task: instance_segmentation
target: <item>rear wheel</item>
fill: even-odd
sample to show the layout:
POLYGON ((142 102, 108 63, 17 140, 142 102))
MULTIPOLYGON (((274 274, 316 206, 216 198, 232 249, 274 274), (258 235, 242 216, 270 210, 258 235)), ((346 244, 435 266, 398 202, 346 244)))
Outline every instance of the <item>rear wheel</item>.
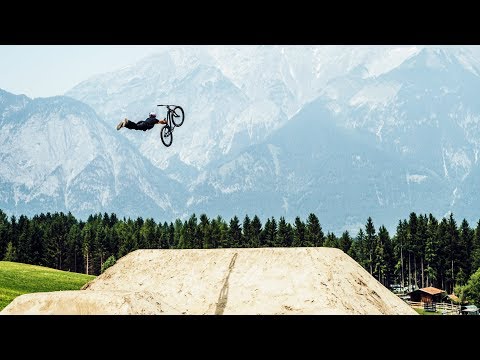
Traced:
POLYGON ((173 124, 178 127, 179 127, 183 124, 184 120, 184 111, 182 107, 178 106, 176 106, 171 114, 173 124))
POLYGON ((167 147, 169 147, 172 143, 173 139, 173 135, 170 126, 166 125, 162 127, 160 133, 160 137, 163 144, 167 147))

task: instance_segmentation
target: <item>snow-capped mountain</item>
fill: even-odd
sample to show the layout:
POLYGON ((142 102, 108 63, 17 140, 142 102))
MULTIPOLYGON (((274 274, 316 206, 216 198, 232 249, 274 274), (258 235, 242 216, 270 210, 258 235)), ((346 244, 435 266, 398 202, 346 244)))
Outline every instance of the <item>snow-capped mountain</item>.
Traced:
POLYGON ((480 108, 476 95, 480 89, 479 62, 469 52, 457 50, 423 49, 392 70, 374 77, 364 77, 368 70, 363 66, 357 66, 346 74, 329 81, 315 101, 307 105, 285 125, 260 144, 246 149, 242 154, 212 168, 211 172, 202 178, 218 191, 217 201, 207 207, 218 207, 227 212, 229 208, 246 209, 251 213, 258 206, 249 200, 254 193, 266 209, 261 211, 291 218, 297 215, 306 217, 310 211, 316 213, 336 232, 365 223, 365 214, 393 228, 397 219, 406 218, 411 211, 442 216, 449 210, 476 223, 478 214, 474 203, 480 201, 478 185, 480 172, 478 158, 480 135, 480 108))
POLYGON ((169 159, 177 155, 184 164, 201 170, 210 162, 239 151, 247 146, 258 143, 284 124, 308 102, 315 99, 328 81, 342 75, 363 63, 368 72, 364 76, 375 76, 389 70, 419 51, 419 47, 385 47, 285 46, 195 46, 175 47, 144 59, 138 63, 115 72, 97 76, 81 83, 69 91, 67 95, 87 103, 112 126, 125 117, 135 121, 142 120, 159 104, 172 103, 185 106, 186 120, 174 138, 175 146, 165 151, 158 140, 158 132, 140 136, 128 132, 124 135, 138 145, 145 156, 163 170, 173 163, 169 159))
POLYGON ((194 213, 226 217, 257 214, 262 218, 284 216, 290 221, 316 212, 325 230, 338 232, 363 226, 368 216, 391 229, 412 211, 442 216, 451 211, 473 223, 479 220, 475 205, 480 201, 479 183, 480 107, 477 99, 480 88, 480 52, 462 47, 387 46, 186 46, 170 48, 123 69, 86 80, 69 91, 65 97, 32 100, 2 92, 0 98, 0 156, 4 165, 0 170, 0 207, 32 213, 41 208, 73 210, 77 212, 111 211, 120 216, 164 216, 167 221, 194 213), (163 112, 156 104, 180 104, 185 110, 185 123, 174 131, 173 146, 165 148, 159 138, 159 128, 146 132, 114 128, 124 116, 134 121, 145 119, 150 111, 163 112))
POLYGON ((425 49, 391 71, 374 79, 360 80, 350 77, 350 93, 336 91, 344 95, 333 98, 328 95, 337 84, 333 84, 324 91, 329 101, 328 107, 334 111, 338 122, 349 128, 365 130, 375 136, 377 145, 385 151, 396 152, 412 164, 418 164, 440 175, 446 180, 456 185, 463 181, 478 163, 478 154, 480 139, 480 130, 478 119, 480 108, 476 94, 480 88, 479 61, 470 57, 468 52, 437 49, 425 49))
POLYGON ((24 96, 16 96, 0 90, 1 117, 0 130, 0 207, 6 211, 16 214, 37 214, 41 212, 70 211, 75 215, 84 217, 97 212, 121 212, 123 216, 137 217, 141 208, 143 216, 159 217, 166 216, 170 219, 172 214, 181 215, 178 210, 185 201, 183 186, 165 175, 140 154, 138 150, 106 125, 89 106, 71 98, 62 96, 32 100, 24 96))
MULTIPOLYGON (((407 217, 411 211, 433 213, 449 207, 449 197, 436 194, 447 194, 450 188, 442 176, 418 164, 412 163, 393 151, 385 151, 378 147, 373 136, 366 132, 346 128, 336 121, 335 113, 330 110, 325 99, 320 98, 306 106, 281 129, 272 134, 265 142, 252 146, 236 157, 213 168, 204 178, 204 182, 215 189, 214 196, 192 207, 192 212, 207 208, 212 214, 221 213, 230 216, 241 213, 283 216, 292 223, 297 215, 304 219, 313 211, 330 231, 354 230, 364 226, 366 213, 377 222, 385 224, 391 228, 399 219, 407 217)), ((198 186, 206 186, 202 181, 198 186)))

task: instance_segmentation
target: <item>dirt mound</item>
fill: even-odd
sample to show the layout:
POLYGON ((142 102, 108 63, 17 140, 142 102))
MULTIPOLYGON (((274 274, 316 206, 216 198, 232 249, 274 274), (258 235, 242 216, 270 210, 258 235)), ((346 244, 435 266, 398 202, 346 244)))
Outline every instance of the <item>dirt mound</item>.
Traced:
POLYGON ((329 248, 257 248, 247 249, 137 250, 123 257, 112 267, 78 291, 65 291, 20 295, 0 313, 2 314, 410 314, 417 314, 410 307, 376 280, 354 260, 340 250, 329 248))

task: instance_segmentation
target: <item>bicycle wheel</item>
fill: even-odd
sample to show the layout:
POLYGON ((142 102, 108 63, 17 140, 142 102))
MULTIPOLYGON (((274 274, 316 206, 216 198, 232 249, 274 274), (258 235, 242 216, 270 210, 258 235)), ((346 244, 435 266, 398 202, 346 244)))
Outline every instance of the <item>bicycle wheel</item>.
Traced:
POLYGON ((169 147, 172 143, 173 139, 173 135, 171 129, 168 125, 166 125, 162 127, 160 133, 160 137, 163 144, 167 147, 169 147))
POLYGON ((178 106, 176 106, 173 110, 172 115, 171 113, 173 123, 176 127, 180 127, 183 124, 184 120, 184 111, 182 107, 178 106))

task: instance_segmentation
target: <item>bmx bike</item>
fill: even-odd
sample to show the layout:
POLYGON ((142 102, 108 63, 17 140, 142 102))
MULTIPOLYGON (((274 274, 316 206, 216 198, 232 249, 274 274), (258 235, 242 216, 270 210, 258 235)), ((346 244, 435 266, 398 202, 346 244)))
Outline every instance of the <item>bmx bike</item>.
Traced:
POLYGON ((160 137, 163 144, 168 147, 172 144, 173 140, 173 132, 175 127, 179 127, 183 124, 184 120, 184 111, 182 107, 177 105, 156 105, 162 107, 167 107, 167 114, 166 119, 167 123, 161 128, 160 133, 160 137))

